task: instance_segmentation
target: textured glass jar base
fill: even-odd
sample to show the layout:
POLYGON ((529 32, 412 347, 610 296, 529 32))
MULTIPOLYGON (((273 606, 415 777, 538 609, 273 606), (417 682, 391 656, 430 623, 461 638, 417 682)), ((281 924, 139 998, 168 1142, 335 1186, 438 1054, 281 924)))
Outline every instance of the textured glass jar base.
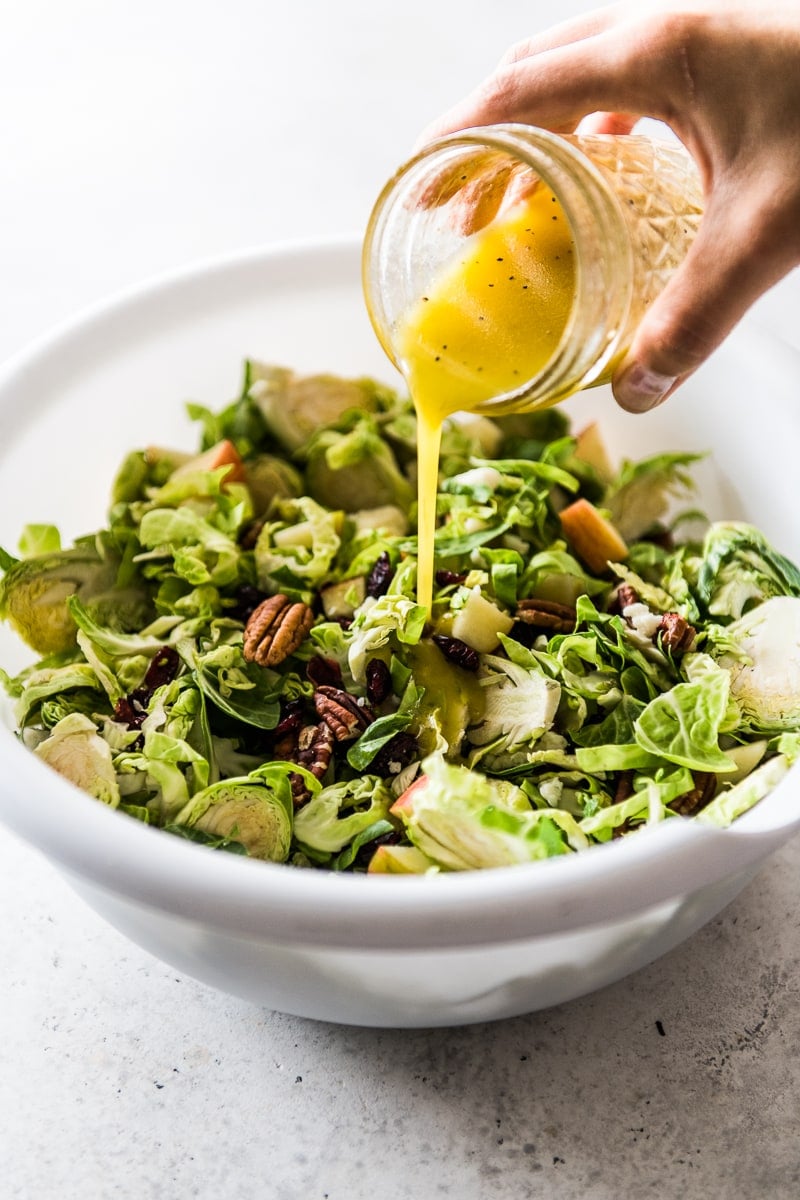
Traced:
POLYGON ((636 327, 653 300, 662 292, 684 258, 699 228, 703 207, 699 177, 694 162, 680 145, 635 135, 575 135, 565 139, 578 147, 603 174, 621 207, 632 252, 631 261, 633 278, 632 299, 628 320, 619 335, 620 349, 626 348, 636 327))

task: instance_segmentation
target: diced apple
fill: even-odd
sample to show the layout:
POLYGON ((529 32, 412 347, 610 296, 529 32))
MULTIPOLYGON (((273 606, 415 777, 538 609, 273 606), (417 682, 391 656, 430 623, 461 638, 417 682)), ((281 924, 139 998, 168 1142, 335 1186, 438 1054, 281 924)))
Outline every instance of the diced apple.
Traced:
POLYGON ((400 508, 394 505, 386 505, 375 508, 359 510, 350 514, 357 531, 374 530, 394 536, 403 537, 408 531, 409 523, 407 514, 400 508))
POLYGON ((768 748, 768 742, 763 739, 757 741, 743 744, 728 748, 725 752, 736 764, 736 772, 726 773, 723 778, 726 785, 733 785, 739 782, 752 772, 758 765, 768 748))
POLYGON ((478 652, 489 653, 499 645, 499 635, 509 633, 514 623, 513 619, 481 594, 478 587, 471 589, 464 605, 454 613, 452 625, 452 636, 464 642, 478 652))
POLYGON ((224 439, 201 454, 190 458, 179 466, 174 473, 174 477, 181 477, 188 474, 213 471, 225 466, 230 467, 223 478, 226 483, 238 482, 242 484, 245 480, 245 469, 241 458, 236 448, 230 440, 224 439))
POLYGON ((389 811, 393 815, 401 818, 410 816, 413 811, 414 798, 415 794, 419 794, 428 784, 428 775, 419 775, 391 806, 389 811))
POLYGON ((403 846, 381 845, 375 851, 370 861, 367 869, 369 874, 424 874, 435 865, 423 852, 412 846, 403 846))
POLYGON ((560 512, 560 520, 565 537, 577 555, 594 574, 606 572, 609 562, 622 561, 628 557, 628 547, 615 527, 587 500, 579 499, 560 512))
POLYGON ((364 601, 366 592, 365 578, 359 576, 333 584, 327 586, 321 590, 320 597, 325 617, 329 620, 352 617, 355 611, 364 601))
POLYGON ((610 459, 597 423, 592 421, 577 434, 575 452, 576 457, 592 466, 601 480, 605 483, 609 483, 614 474, 610 459))
POLYGON ((309 548, 313 547, 314 527, 310 521, 302 521, 275 531, 272 535, 272 540, 275 546, 282 548, 294 546, 301 546, 309 548))

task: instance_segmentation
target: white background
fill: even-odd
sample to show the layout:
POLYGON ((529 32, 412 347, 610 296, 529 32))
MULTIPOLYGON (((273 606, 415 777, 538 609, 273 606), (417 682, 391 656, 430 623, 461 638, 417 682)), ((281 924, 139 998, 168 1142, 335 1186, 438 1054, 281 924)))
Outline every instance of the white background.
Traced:
MULTIPOLYGON (((368 1197, 580 1197, 585 1200, 633 1195, 788 1198, 800 1191, 797 1134, 798 855, 796 843, 720 918, 668 958, 600 996, 498 1026, 417 1035, 344 1030, 257 1011, 179 977, 106 928, 35 853, 6 834, 0 840, 0 1195, 12 1197, 275 1197, 279 1200, 368 1197)), ((422 126, 484 77, 508 44, 549 23, 554 7, 539 0, 377 3, 249 0, 0 0, 0 359, 105 294, 193 260, 276 240, 361 230, 384 178, 404 159, 422 126)), ((800 286, 793 276, 747 317, 800 344, 795 317, 800 286)), ((591 7, 562 1, 559 18, 591 7)))

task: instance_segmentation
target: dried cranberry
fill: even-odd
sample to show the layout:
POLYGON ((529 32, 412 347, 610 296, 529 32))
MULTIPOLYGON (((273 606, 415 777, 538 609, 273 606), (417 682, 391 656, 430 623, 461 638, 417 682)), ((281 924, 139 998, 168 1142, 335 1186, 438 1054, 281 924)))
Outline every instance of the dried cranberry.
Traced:
POLYGON ((441 587, 460 584, 466 580, 468 574, 451 571, 452 570, 442 569, 437 571, 435 575, 436 584, 441 587))
POLYGON ((161 686, 172 681, 177 674, 180 663, 179 655, 173 647, 165 646, 159 650, 151 660, 144 677, 143 687, 151 693, 161 686))
POLYGON ((371 705, 378 705, 383 702, 390 693, 392 689, 391 673, 385 662, 375 657, 366 664, 366 685, 367 697, 371 705))
POLYGON ((303 723, 303 711, 301 702, 297 700, 290 700, 285 705, 281 719, 273 731, 273 736, 277 738, 299 730, 303 723))
POLYGON ((442 635, 434 635, 432 639, 448 660, 468 671, 476 671, 479 666, 479 657, 478 652, 459 639, 442 635))
POLYGON ((531 648, 542 632, 529 624, 520 621, 516 621, 511 630, 509 636, 514 640, 527 647, 531 648))
POLYGON ((114 709, 114 717, 116 721, 126 725, 130 729, 140 729, 147 714, 146 710, 134 702, 131 697, 125 696, 118 700, 114 709))
POLYGON ((143 683, 117 702, 114 711, 115 720, 125 724, 130 729, 140 729, 147 715, 147 707, 154 692, 160 687, 172 681, 177 674, 180 664, 180 657, 173 647, 165 646, 160 649, 150 661, 144 677, 143 683))
POLYGON ((338 687, 342 684, 341 668, 335 660, 321 656, 316 656, 307 662, 306 671, 308 680, 316 687, 324 685, 338 687))
POLYGON ((384 551, 378 558, 372 568, 367 578, 366 585, 366 591, 369 596, 376 598, 386 594, 394 572, 388 552, 384 551))
POLYGON ((411 734, 405 731, 400 731, 387 743, 380 749, 373 759, 369 768, 370 772, 382 776, 398 774, 419 756, 419 746, 416 738, 411 734))
POLYGON ((265 594, 251 584, 244 584, 237 589, 236 596, 236 604, 230 611, 231 616, 245 624, 257 607, 267 598, 265 594))

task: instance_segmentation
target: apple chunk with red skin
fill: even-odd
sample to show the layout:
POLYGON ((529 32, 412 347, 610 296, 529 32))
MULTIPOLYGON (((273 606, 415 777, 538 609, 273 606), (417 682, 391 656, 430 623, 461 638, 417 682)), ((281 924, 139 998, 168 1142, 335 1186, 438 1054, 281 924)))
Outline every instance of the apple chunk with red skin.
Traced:
POLYGON ((389 810, 392 815, 400 818, 409 817, 413 814, 414 806, 413 802, 415 793, 419 796, 429 782, 429 777, 424 774, 417 777, 392 805, 389 810))
POLYGON ((173 474, 173 478, 179 478, 184 475, 213 471, 225 466, 229 468, 223 477, 224 484, 245 482, 246 475, 244 464, 240 455, 234 444, 229 439, 223 439, 204 452, 190 459, 179 467, 173 474))
MULTIPOLYGON (((436 869, 436 864, 417 848, 413 846, 386 844, 377 847, 368 865, 368 873, 382 875, 391 874, 396 875, 423 874, 432 868, 436 869)), ((413 813, 413 799, 415 792, 418 796, 428 782, 428 775, 420 775, 392 805, 389 811, 394 816, 402 820, 404 815, 409 818, 413 813)))

